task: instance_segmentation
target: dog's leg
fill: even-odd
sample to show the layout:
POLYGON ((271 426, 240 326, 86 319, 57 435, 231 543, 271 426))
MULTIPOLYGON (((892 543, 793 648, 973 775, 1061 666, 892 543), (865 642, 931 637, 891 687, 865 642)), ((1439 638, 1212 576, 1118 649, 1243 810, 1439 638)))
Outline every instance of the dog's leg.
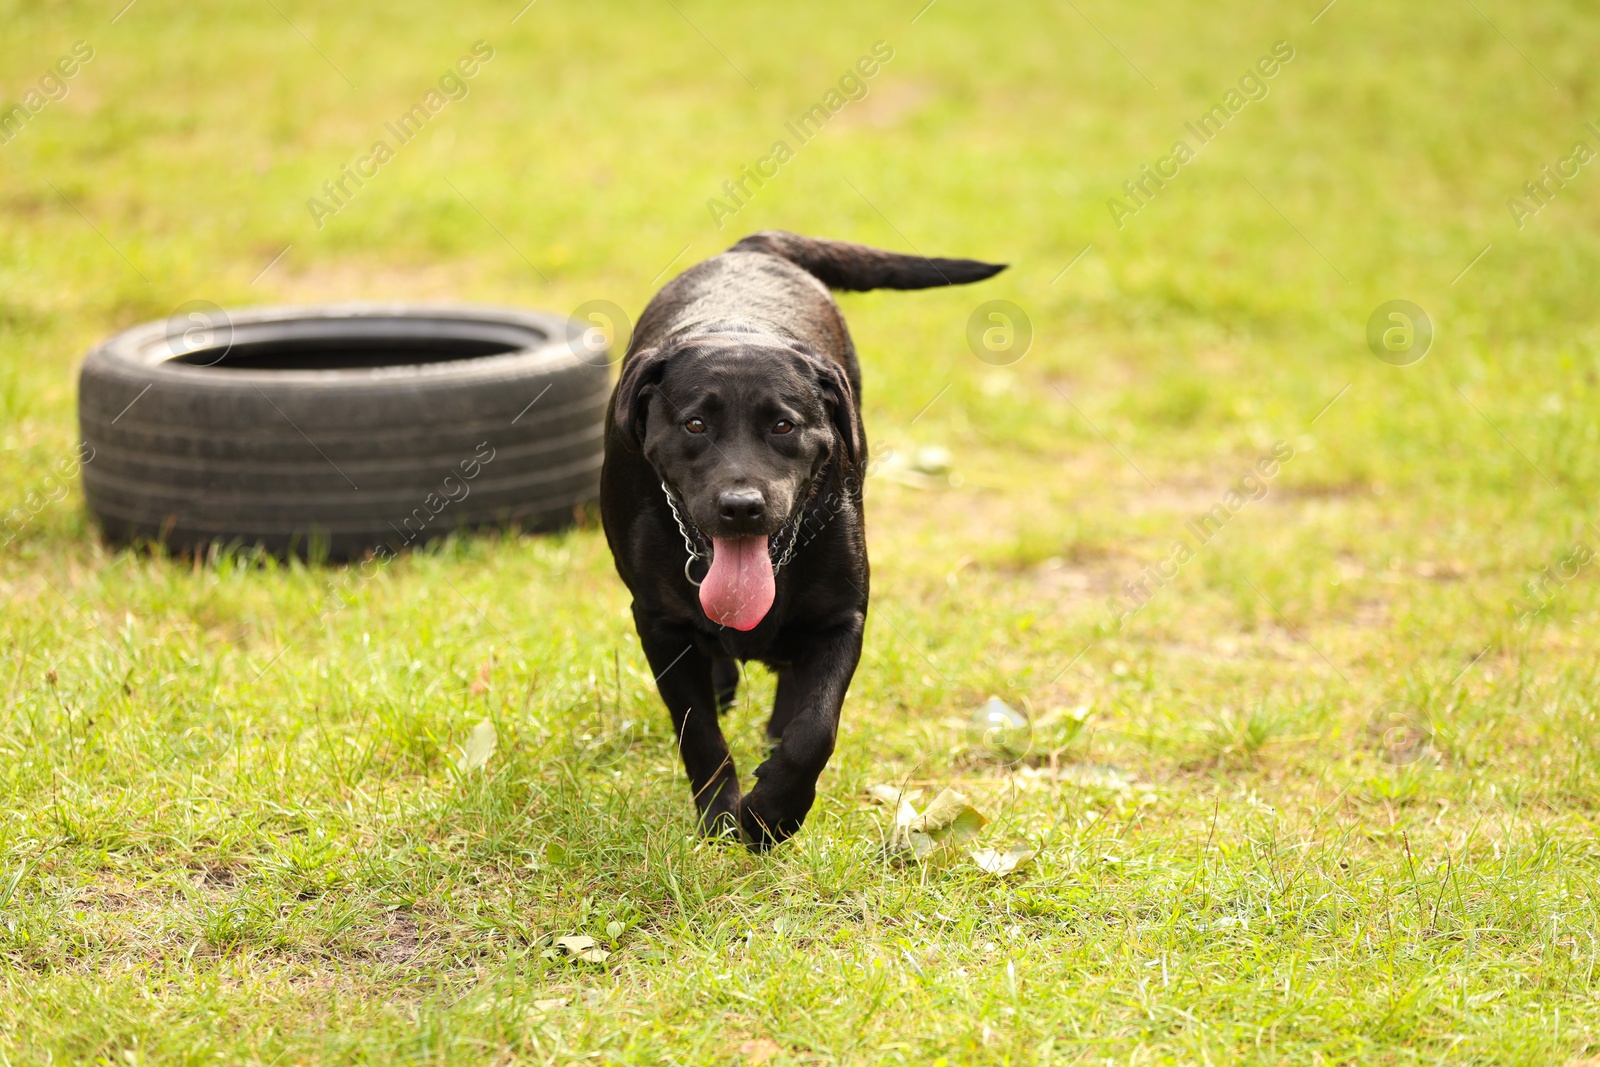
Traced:
POLYGON ((801 697, 800 686, 792 664, 787 664, 778 668, 776 694, 773 710, 766 728, 766 739, 769 752, 781 742, 784 732, 799 710, 801 697))
POLYGON ((737 689, 740 679, 740 672, 738 664, 733 658, 719 657, 712 661, 712 677, 717 699, 717 709, 719 714, 728 711, 737 700, 737 689))
POLYGON ((740 824, 751 849, 763 850, 792 836, 801 826, 815 799, 816 782, 832 753, 845 694, 859 659, 862 641, 862 620, 850 625, 815 637, 779 681, 780 692, 773 720, 787 708, 791 716, 781 729, 781 738, 771 754, 755 771, 756 783, 740 805, 740 824))
POLYGON ((736 815, 740 798, 738 777, 718 721, 716 688, 713 683, 713 660, 695 648, 689 634, 669 628, 653 629, 638 619, 641 643, 651 666, 660 695, 667 706, 700 817, 702 830, 711 836, 736 828, 736 815))

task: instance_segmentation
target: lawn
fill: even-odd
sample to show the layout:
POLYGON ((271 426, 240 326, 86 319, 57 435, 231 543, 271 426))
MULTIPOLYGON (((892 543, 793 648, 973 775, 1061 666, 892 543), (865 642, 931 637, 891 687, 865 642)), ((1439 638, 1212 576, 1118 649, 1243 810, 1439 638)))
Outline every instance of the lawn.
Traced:
MULTIPOLYGON (((1600 20, 1585 3, 1251 1, 744 5, 710 1, 374 3, 0 0, 0 106, 33 100, 0 138, 0 796, 0 1064, 429 1063, 1570 1063, 1600 1053, 1598 528, 1600 412, 1600 20), (874 604, 837 751, 803 833, 766 856, 698 840, 676 750, 596 521, 558 535, 454 537, 368 572, 267 559, 239 547, 197 561, 112 549, 96 539, 75 475, 75 365, 98 337, 181 307, 347 299, 451 299, 567 310, 602 299, 635 313, 672 272, 769 227, 1013 265, 974 288, 841 297, 863 359, 874 604), (886 853, 898 789, 920 810, 948 787, 990 821, 921 862, 886 853), (971 725, 992 695, 1032 721, 1002 739, 971 725), (970 849, 1034 851, 1005 877, 981 870, 970 849), (404 141, 387 130, 433 90, 444 102, 404 141), (1016 304, 1011 324, 975 315, 991 299, 1016 304)), ((757 667, 725 724, 744 772, 755 765, 772 678, 757 667)))

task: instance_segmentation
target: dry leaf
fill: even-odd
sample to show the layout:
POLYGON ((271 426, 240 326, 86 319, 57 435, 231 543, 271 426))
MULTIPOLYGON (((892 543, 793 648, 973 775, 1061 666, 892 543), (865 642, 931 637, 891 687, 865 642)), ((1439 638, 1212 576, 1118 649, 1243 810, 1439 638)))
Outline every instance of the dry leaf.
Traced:
POLYGON ((475 677, 469 687, 469 695, 478 696, 488 691, 491 685, 492 658, 483 662, 478 669, 475 677))
POLYGON ((570 1002, 570 998, 566 997, 558 997, 560 998, 542 999, 534 1001, 533 1008, 537 1013, 547 1013, 565 1006, 570 1002))
POLYGON ((594 938, 587 935, 572 935, 554 939, 555 948, 565 951, 569 957, 589 962, 602 963, 608 959, 611 953, 607 950, 599 948, 594 938))
POLYGON ((916 827, 942 841, 948 840, 959 843, 975 836, 987 822, 986 818, 973 807, 965 795, 947 788, 938 795, 920 817, 920 825, 916 827))
POLYGON ((914 801, 920 798, 922 790, 918 788, 903 790, 895 786, 884 784, 876 784, 868 787, 867 793, 870 800, 891 807, 897 807, 902 800, 914 801))
POLYGON ((902 791, 893 786, 885 784, 875 784, 868 787, 867 791, 868 797, 876 802, 890 806, 897 806, 902 791))
POLYGON ((497 732, 492 721, 485 719, 475 726, 471 732, 456 765, 462 775, 484 767, 495 750, 497 742, 497 732))
POLYGON ((991 849, 979 849, 969 852, 970 857, 979 868, 990 874, 1000 877, 1005 877, 1028 863, 1035 856, 1035 851, 1019 846, 1015 846, 1004 853, 991 849))
POLYGON ((941 791, 925 811, 919 814, 909 802, 902 798, 888 843, 889 852, 910 855, 919 860, 927 858, 938 848, 958 846, 973 838, 988 820, 971 805, 966 795, 947 788, 941 791))
POLYGON ((889 846, 891 851, 911 851, 918 860, 925 858, 932 850, 934 843, 931 837, 924 833, 912 830, 912 824, 921 819, 911 802, 902 795, 898 801, 894 828, 890 835, 889 846))

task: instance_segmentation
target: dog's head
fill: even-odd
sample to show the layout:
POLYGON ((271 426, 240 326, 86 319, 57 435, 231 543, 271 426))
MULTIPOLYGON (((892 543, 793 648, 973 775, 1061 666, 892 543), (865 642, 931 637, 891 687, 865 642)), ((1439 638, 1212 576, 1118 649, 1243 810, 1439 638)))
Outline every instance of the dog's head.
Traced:
POLYGON ((802 503, 802 494, 835 455, 851 467, 860 460, 861 434, 852 388, 840 365, 774 339, 743 335, 712 335, 638 352, 626 365, 615 395, 614 422, 626 447, 642 451, 655 470, 685 501, 689 520, 714 539, 774 535, 802 503))

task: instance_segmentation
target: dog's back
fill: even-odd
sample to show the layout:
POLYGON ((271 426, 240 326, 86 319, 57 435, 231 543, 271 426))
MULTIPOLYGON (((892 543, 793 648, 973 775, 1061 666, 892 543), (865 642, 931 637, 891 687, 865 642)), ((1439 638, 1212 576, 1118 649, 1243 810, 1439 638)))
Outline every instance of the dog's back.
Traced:
POLYGON ((853 387, 859 392, 859 374, 845 321, 828 290, 865 291, 875 289, 911 290, 974 282, 993 276, 1006 266, 973 260, 905 255, 853 243, 805 237, 784 231, 764 231, 747 236, 723 253, 691 267, 662 289, 640 317, 631 349, 658 344, 671 335, 692 331, 737 331, 741 324, 775 331, 817 354, 839 359, 845 365, 853 387))

